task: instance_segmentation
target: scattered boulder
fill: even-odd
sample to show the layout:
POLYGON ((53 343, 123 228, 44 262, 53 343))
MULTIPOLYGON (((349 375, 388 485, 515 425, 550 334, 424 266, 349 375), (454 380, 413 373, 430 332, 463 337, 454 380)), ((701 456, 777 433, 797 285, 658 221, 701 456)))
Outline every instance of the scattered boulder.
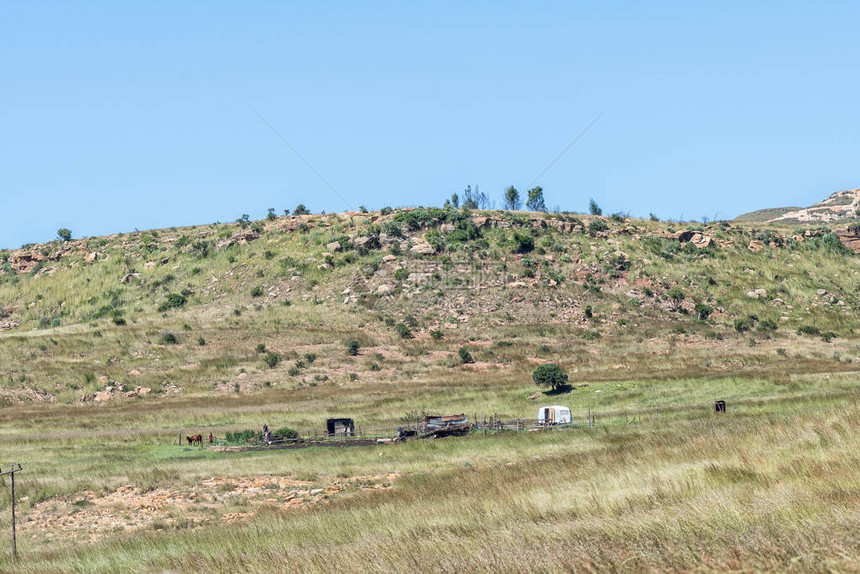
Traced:
POLYGON ((337 252, 342 251, 342 246, 340 242, 335 241, 335 242, 328 243, 326 246, 326 250, 330 252, 337 252))
POLYGON ((691 237, 690 241, 694 246, 700 249, 706 248, 710 246, 712 242, 711 238, 700 233, 696 233, 691 237))
POLYGON ((84 258, 85 262, 89 263, 93 263, 99 259, 99 253, 97 252, 91 252, 86 254, 84 258))
POLYGON ((129 273, 125 275, 120 279, 120 283, 122 284, 126 284, 141 277, 141 273, 132 272, 134 273, 129 273))
POLYGON ((436 249, 430 243, 425 240, 423 240, 415 243, 410 250, 412 253, 419 254, 430 255, 435 253, 436 249))
POLYGON ((378 287, 375 291, 376 295, 389 295, 393 293, 395 289, 391 285, 383 284, 378 287))
POLYGON ((397 259, 398 258, 394 255, 390 254, 386 255, 382 258, 382 261, 386 263, 390 263, 396 261, 397 259))
POLYGON ((755 290, 747 292, 746 297, 753 299, 767 298, 768 294, 765 289, 755 289, 755 290))

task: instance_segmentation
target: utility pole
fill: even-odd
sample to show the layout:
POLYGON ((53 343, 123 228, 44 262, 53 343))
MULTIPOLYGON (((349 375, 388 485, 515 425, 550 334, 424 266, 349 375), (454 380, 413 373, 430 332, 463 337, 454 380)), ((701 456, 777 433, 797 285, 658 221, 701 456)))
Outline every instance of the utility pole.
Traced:
POLYGON ((16 535, 16 521, 15 506, 16 502, 15 493, 15 473, 22 470, 21 464, 13 464, 10 470, 4 472, 0 467, 0 476, 11 475, 11 497, 12 525, 12 537, 13 559, 16 563, 18 559, 16 535))

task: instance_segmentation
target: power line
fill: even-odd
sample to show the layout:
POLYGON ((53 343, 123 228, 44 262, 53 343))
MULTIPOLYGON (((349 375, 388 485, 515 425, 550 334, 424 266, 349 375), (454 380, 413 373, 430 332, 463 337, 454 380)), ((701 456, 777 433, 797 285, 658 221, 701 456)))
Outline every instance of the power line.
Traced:
POLYGON ((351 205, 323 178, 274 128, 255 110, 251 108, 254 114, 279 138, 326 186, 347 206, 348 210, 352 211, 353 209, 351 205))

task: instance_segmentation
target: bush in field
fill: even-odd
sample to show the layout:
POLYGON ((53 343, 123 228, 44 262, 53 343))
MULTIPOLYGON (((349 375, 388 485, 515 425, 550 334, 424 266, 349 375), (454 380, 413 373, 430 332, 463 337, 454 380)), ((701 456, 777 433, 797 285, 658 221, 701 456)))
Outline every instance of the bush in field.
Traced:
POLYGON ((568 379, 568 375, 562 367, 556 364, 544 364, 537 367, 533 372, 532 376, 536 385, 542 388, 549 388, 554 391, 559 387, 567 383, 568 379))
POLYGON ((514 253, 526 253, 531 252, 534 248, 534 239, 532 235, 526 232, 515 231, 513 235, 514 253))
POLYGON ((185 296, 181 294, 177 293, 170 293, 165 301, 156 309, 160 312, 164 312, 170 309, 183 307, 186 304, 187 300, 185 296))
POLYGON ((708 319, 713 312, 713 308, 706 304, 700 302, 696 303, 694 311, 696 316, 699 320, 704 321, 708 319))
POLYGON ((272 432, 273 436, 281 438, 292 439, 299 438, 299 432, 287 426, 284 426, 272 432))
POLYGON ((474 363, 474 360, 469 351, 466 347, 461 347, 458 351, 459 358, 463 364, 474 363))
POLYGON ((250 429, 245 430, 230 432, 231 431, 226 432, 226 442, 231 443, 245 443, 248 439, 252 439, 257 436, 257 432, 250 429))
POLYGON ((820 335, 820 331, 817 327, 810 325, 804 325, 797 329, 797 335, 807 335, 816 336, 820 335))
POLYGON ((167 345, 173 345, 178 344, 178 340, 175 334, 171 332, 165 332, 160 336, 159 340, 160 344, 167 345))
POLYGON ((674 308, 677 309, 682 301, 685 299, 685 294, 681 288, 677 287, 673 287, 667 291, 667 296, 672 300, 674 308))
POLYGON ((57 232, 58 237, 63 241, 67 241, 71 240, 72 235, 72 231, 66 228, 60 228, 57 232))
POLYGON ((409 339, 413 338, 412 333, 408 326, 404 323, 399 323, 395 325, 395 329, 399 336, 404 339, 409 339))
POLYGON ((348 354, 351 356, 357 356, 359 353, 360 345, 359 341, 355 340, 351 340, 347 345, 348 354))
POLYGON ((266 364, 268 368, 273 369, 279 364, 281 360, 281 356, 277 353, 267 352, 263 358, 264 363, 266 364))

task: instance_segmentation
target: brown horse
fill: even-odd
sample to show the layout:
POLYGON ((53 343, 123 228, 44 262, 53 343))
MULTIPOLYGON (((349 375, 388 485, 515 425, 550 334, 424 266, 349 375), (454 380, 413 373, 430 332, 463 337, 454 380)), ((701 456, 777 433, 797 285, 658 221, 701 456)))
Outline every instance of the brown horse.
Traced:
POLYGON ((188 445, 202 445, 203 438, 201 434, 198 434, 194 435, 186 436, 186 438, 188 445))

